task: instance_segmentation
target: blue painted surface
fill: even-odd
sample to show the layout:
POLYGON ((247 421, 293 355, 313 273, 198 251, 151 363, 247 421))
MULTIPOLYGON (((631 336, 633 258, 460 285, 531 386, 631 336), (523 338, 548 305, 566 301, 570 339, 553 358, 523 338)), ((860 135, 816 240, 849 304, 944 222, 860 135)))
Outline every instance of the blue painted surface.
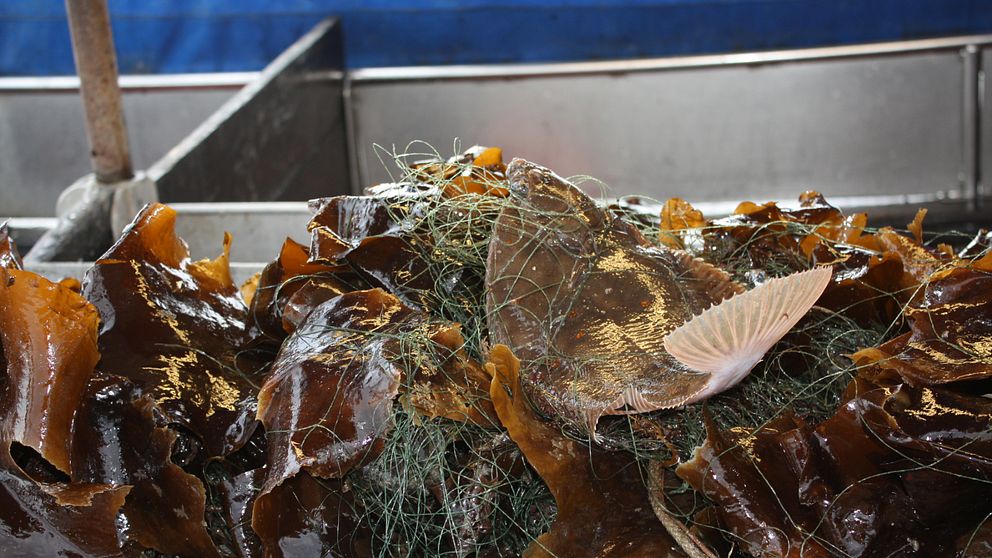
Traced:
MULTIPOLYGON (((404 65, 594 60, 834 45, 992 32, 992 0, 638 0, 620 3, 603 0, 513 0, 498 3, 487 0, 369 0, 110 0, 120 67, 124 73, 163 73, 258 70, 324 17, 337 14, 343 21, 347 64, 351 68, 404 65)), ((75 73, 62 0, 0 0, 0 75, 58 75, 75 73)))

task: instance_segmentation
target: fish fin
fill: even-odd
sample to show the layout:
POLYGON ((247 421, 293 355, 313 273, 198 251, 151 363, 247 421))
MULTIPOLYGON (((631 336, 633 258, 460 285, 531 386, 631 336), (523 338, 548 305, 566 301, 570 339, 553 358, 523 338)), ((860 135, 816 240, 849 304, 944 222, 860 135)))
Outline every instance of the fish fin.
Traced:
POLYGON ((601 442, 601 439, 598 434, 597 427, 598 422, 604 413, 602 410, 594 409, 588 409, 584 411, 585 426, 588 434, 594 442, 601 442))
POLYGON ((607 415, 617 415, 634 414, 653 411, 659 408, 653 405, 644 398, 639 389, 631 386, 624 390, 622 394, 606 409, 601 413, 607 415))
POLYGON ((699 291, 704 293, 712 299, 712 303, 716 303, 746 291, 742 285, 732 280, 727 272, 692 255, 682 250, 672 250, 680 265, 685 268, 689 276, 698 283, 697 287, 699 291))
POLYGON ((637 388, 631 386, 624 390, 624 393, 622 397, 624 404, 639 413, 652 411, 656 408, 649 402, 648 402, 637 388))
POLYGON ((628 386, 612 405, 602 413, 607 415, 626 414, 635 414, 660 410, 674 409, 683 406, 697 393, 708 385, 711 374, 687 372, 674 374, 664 378, 663 382, 667 396, 664 400, 660 400, 645 396, 641 390, 634 386, 628 386))
POLYGON ((829 267, 823 266, 769 281, 749 291, 732 297, 704 311, 667 335, 663 340, 666 351, 685 366, 697 371, 711 373, 712 377, 706 387, 686 402, 695 402, 725 390, 742 380, 770 348, 794 326, 814 304, 830 281, 832 273, 829 267))

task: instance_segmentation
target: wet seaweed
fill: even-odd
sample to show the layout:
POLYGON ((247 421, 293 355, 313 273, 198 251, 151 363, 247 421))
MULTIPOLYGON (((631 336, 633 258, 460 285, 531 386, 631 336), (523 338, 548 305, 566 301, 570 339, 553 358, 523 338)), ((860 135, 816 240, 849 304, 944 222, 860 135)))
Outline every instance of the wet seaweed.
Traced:
MULTIPOLYGON (((519 555, 550 529, 557 513, 555 498, 498 421, 432 415, 417 406, 413 396, 433 375, 443 371, 457 352, 482 365, 490 353, 485 279, 491 232, 502 211, 523 204, 500 163, 476 164, 485 151, 475 147, 447 158, 422 141, 398 149, 377 148, 394 181, 416 195, 391 199, 388 188, 369 189, 383 203, 389 231, 424 266, 423 277, 393 277, 384 282, 356 261, 306 262, 324 270, 302 273, 258 288, 273 303, 263 309, 269 330, 259 330, 259 343, 244 369, 196 352, 256 390, 292 327, 286 324, 285 301, 303 285, 331 277, 346 289, 384 288, 420 316, 403 327, 375 332, 328 325, 313 338, 340 340, 336 349, 358 356, 371 345, 391 347, 386 356, 402 375, 397 397, 388 400, 388 427, 376 432, 376 448, 331 479, 317 479, 307 467, 295 477, 334 497, 361 529, 322 530, 332 555, 388 557, 498 557, 519 555), (436 341, 430 325, 459 323, 460 347, 446 347, 436 341)), ((676 474, 676 466, 692 461, 702 448, 719 436, 726 446, 714 458, 733 457, 755 465, 756 482, 782 510, 782 522, 807 544, 833 556, 853 556, 826 533, 826 515, 812 525, 785 512, 787 495, 758 466, 750 445, 782 424, 821 425, 833 419, 868 379, 886 375, 852 356, 862 349, 880 347, 909 333, 911 305, 926 293, 930 281, 857 281, 858 299, 846 302, 841 297, 812 310, 737 387, 702 402, 674 410, 602 418, 596 440, 551 416, 545 419, 591 456, 612 451, 635 465, 644 484, 630 490, 659 490, 649 479, 661 464, 660 507, 726 556, 755 556, 753 542, 718 516, 716 501, 676 474)), ((823 200, 804 194, 805 206, 793 212, 751 204, 729 217, 666 230, 662 202, 640 197, 610 199, 608 186, 586 176, 569 179, 597 196, 597 203, 635 228, 651 242, 677 246, 725 271, 747 287, 818 264, 828 264, 861 278, 886 257, 885 250, 856 237, 892 234, 918 239, 929 262, 908 262, 902 267, 931 266, 934 272, 948 272, 989 255, 992 245, 988 234, 928 233, 921 229, 922 216, 905 229, 868 228, 865 223, 833 214, 823 200), (827 221, 816 221, 816 211, 830 215, 827 221)), ((181 464, 203 481, 207 497, 206 528, 221 556, 239 555, 236 527, 225 514, 224 486, 247 474, 265 473, 266 440, 287 432, 259 429, 242 449, 221 457, 181 464)), ((884 472, 864 475, 830 497, 825 509, 832 510, 863 485, 922 471, 982 485, 992 485, 983 474, 951 466, 955 457, 969 453, 976 441, 965 441, 937 459, 906 448, 862 416, 859 427, 898 463, 884 472)), ((959 543, 960 549, 988 544, 987 514, 959 543)), ((296 498, 303 513, 318 523, 333 512, 306 506, 296 498)), ((901 543, 892 553, 912 550, 912 542, 901 543)), ((158 349, 197 349, 162 343, 158 349)), ((478 408, 493 403, 481 394, 478 408)), ((292 488, 280 497, 297 498, 292 488)))
MULTIPOLYGON (((674 411, 608 418, 601 425, 599 446, 635 455, 645 468, 651 462, 673 464, 687 461, 707 437, 707 420, 718 429, 752 435, 781 417, 792 414, 813 425, 834 415, 845 391, 858 374, 858 367, 848 356, 865 347, 875 347, 906 330, 900 301, 900 311, 889 321, 864 322, 847 317, 844 308, 815 308, 738 387, 704 402, 674 411)), ((482 458, 478 449, 502 434, 497 429, 489 430, 445 420, 423 421, 397 404, 394 427, 382 456, 351 479, 379 541, 378 556, 450 555, 462 556, 521 551, 553 519, 553 502, 532 470, 485 487, 509 502, 501 511, 501 526, 485 537, 463 539, 457 506, 438 494, 444 479, 469 476, 452 458, 453 447, 482 458)), ((490 231, 501 210, 518 202, 512 196, 500 197, 476 193, 447 196, 442 195, 471 165, 471 157, 442 157, 436 150, 418 142, 401 151, 380 148, 381 157, 395 163, 397 182, 417 182, 436 191, 415 220, 405 222, 406 229, 420 240, 438 287, 427 294, 438 317, 462 323, 466 349, 474 358, 483 359, 487 348, 484 278, 490 231), (422 172, 424 160, 452 165, 458 169, 446 177, 422 172)), ((797 250, 771 250, 758 262, 751 251, 755 244, 814 236, 831 250, 848 248, 823 226, 784 219, 761 223, 736 223, 751 232, 746 242, 714 234, 726 230, 728 223, 712 223, 691 232, 697 240, 688 239, 685 249, 729 272, 733 278, 748 286, 812 266, 811 257, 797 250)), ((650 208, 662 205, 642 198, 616 201, 599 200, 653 241, 660 241, 658 222, 650 208)), ((692 526, 697 513, 712 504, 685 483, 672 481, 665 489, 677 517, 692 526)), ((953 232, 922 234, 923 246, 936 250, 945 243, 964 256, 974 236, 953 232)), ((487 189, 511 189, 503 177, 492 177, 483 181, 487 189)), ((877 298, 911 299, 914 293, 877 292, 877 298)), ((563 434, 591 445, 595 442, 563 426, 563 434)), ((972 244, 970 258, 981 257, 990 249, 972 244)), ((409 207, 397 207, 395 217, 399 222, 409 217, 409 207)), ((706 526, 732 539, 733 533, 712 523, 706 526)), ((881 229, 862 227, 862 234, 875 234, 881 229)), ((603 184, 595 183, 601 194, 607 191, 603 184)), ((913 232, 905 229, 897 231, 907 236, 913 232)))
MULTIPOLYGON (((371 463, 348 477, 376 537, 375 556, 484 555, 489 552, 518 554, 551 524, 554 502, 538 477, 525 466, 515 474, 500 469, 500 463, 491 457, 492 445, 502 434, 498 428, 484 429, 443 419, 422 420, 397 403, 385 451, 371 463), (464 465, 475 460, 489 462, 498 478, 481 488, 495 503, 493 524, 482 534, 465 535, 463 503, 444 486, 478 482, 464 465)), ((436 316, 461 324, 467 353, 484 360, 487 344, 484 278, 492 228, 502 209, 521 202, 512 197, 466 192, 448 196, 457 178, 472 170, 472 157, 442 157, 434 148, 418 142, 401 151, 380 149, 382 157, 395 163, 394 182, 419 184, 434 193, 421 199, 416 212, 404 201, 389 207, 390 218, 412 237, 436 282, 433 291, 424 294, 436 316), (424 166, 446 161, 447 173, 424 172, 424 166)), ((720 425, 758 428, 788 408, 797 408, 814 420, 828 415, 835 408, 841 392, 854 373, 850 360, 836 357, 876 343, 879 332, 862 330, 835 313, 824 311, 805 321, 794 342, 782 346, 739 388, 706 404, 720 425)), ((702 404, 684 410, 636 417, 619 417, 603 424, 601 446, 631 453, 643 460, 683 461, 705 438, 702 404)), ((617 213, 649 238, 658 239, 660 230, 648 211, 616 209, 617 213)), ((478 179, 486 191, 511 188, 502 176, 493 174, 478 179)), ((409 358, 433 359, 415 339, 405 340, 409 358)), ((606 193, 604 184, 589 179, 593 190, 606 193)), ((796 261, 785 266, 767 273, 780 274, 796 266, 796 261)), ((574 438, 579 434, 566 429, 563 433, 574 438)), ((709 255, 726 263, 714 250, 709 255)))

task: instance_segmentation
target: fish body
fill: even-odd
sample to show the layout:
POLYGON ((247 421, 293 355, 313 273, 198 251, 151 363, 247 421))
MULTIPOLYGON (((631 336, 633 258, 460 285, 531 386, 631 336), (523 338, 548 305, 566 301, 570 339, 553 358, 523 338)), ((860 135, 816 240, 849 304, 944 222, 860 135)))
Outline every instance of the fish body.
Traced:
MULTIPOLYGON (((541 413, 563 419, 595 435, 595 425, 602 414, 639 412, 678 407, 725 389, 745 376, 737 365, 719 375, 710 362, 698 367, 699 351, 706 353, 711 347, 698 345, 697 335, 681 334, 679 346, 666 349, 666 338, 698 316, 745 291, 723 271, 686 253, 650 243, 635 227, 593 202, 584 192, 547 169, 517 158, 508 167, 507 174, 518 203, 505 207, 495 224, 487 262, 487 305, 491 343, 507 344, 526 367, 522 384, 525 394, 541 413), (689 359, 676 357, 689 352, 689 359)), ((723 341, 718 333, 709 340, 723 341)))

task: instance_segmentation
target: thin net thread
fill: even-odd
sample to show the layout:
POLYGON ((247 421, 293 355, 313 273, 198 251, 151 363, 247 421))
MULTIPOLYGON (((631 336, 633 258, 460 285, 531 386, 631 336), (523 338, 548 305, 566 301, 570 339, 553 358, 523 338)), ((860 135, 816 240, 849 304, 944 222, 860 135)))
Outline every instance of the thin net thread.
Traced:
MULTIPOLYGON (((519 554, 536 536, 546 531, 554 516, 554 502, 540 478, 516 457, 507 457, 516 451, 499 428, 485 429, 445 419, 424 419, 399 403, 394 408, 393 425, 382 454, 347 479, 365 513, 363 519, 375 534, 375 556, 482 556, 487 550, 519 554), (491 502, 489 524, 467 533, 467 517, 479 502, 491 502), (491 476, 481 484, 477 476, 479 467, 491 468, 491 476), (507 462, 516 463, 517 471, 503 470, 507 462), (493 448, 502 448, 504 459, 497 459, 493 448)), ((835 413, 843 390, 856 375, 856 366, 845 356, 863 348, 876 346, 905 329, 900 316, 893 322, 860 326, 842 313, 815 308, 786 339, 779 343, 737 388, 704 402, 714 424, 722 430, 743 429, 753 432, 789 411, 813 424, 835 413)), ((390 209, 408 233, 425 240, 417 244, 438 286, 426 296, 434 303, 431 309, 438 317, 463 324, 464 348, 471 357, 484 361, 487 345, 486 312, 484 285, 490 233, 501 210, 519 203, 514 196, 503 198, 473 194, 446 197, 441 194, 453 181, 424 175, 409 168, 412 161, 445 159, 424 142, 414 142, 400 152, 378 148, 381 161, 392 160, 399 171, 392 175, 397 182, 421 182, 436 188, 437 195, 423 201, 422 212, 412 221, 406 204, 390 209)), ((706 438, 702 403, 676 411, 612 417, 600 422, 601 445, 633 454, 640 462, 686 460, 706 438)), ((780 253, 757 270, 748 253, 749 243, 720 246, 709 242, 708 249, 698 255, 728 271, 733 278, 748 285, 764 277, 782 276, 810 265, 800 254, 780 253)), ((784 221, 757 225, 753 241, 771 235, 821 234, 819 227, 784 221)), ((673 510, 682 521, 691 524, 695 513, 710 503, 684 483, 667 489, 670 496, 693 493, 696 501, 691 508, 673 510)), ((659 224, 642 214, 620 211, 619 215, 656 242, 660 236, 659 224)), ((429 344, 406 338, 407 354, 428 360, 443 358, 430 352, 429 344)), ((968 242, 969 235, 953 232, 930 236, 927 244, 968 242)), ((592 443, 570 429, 562 428, 565 436, 592 443)), ((508 183, 496 180, 488 186, 507 189, 508 183)), ((878 297, 895 297, 896 293, 878 292, 878 297)), ((807 537, 828 544, 814 532, 807 537)), ((939 463, 919 465, 939 470, 939 463)), ((411 370, 424 365, 410 362, 411 370)))

